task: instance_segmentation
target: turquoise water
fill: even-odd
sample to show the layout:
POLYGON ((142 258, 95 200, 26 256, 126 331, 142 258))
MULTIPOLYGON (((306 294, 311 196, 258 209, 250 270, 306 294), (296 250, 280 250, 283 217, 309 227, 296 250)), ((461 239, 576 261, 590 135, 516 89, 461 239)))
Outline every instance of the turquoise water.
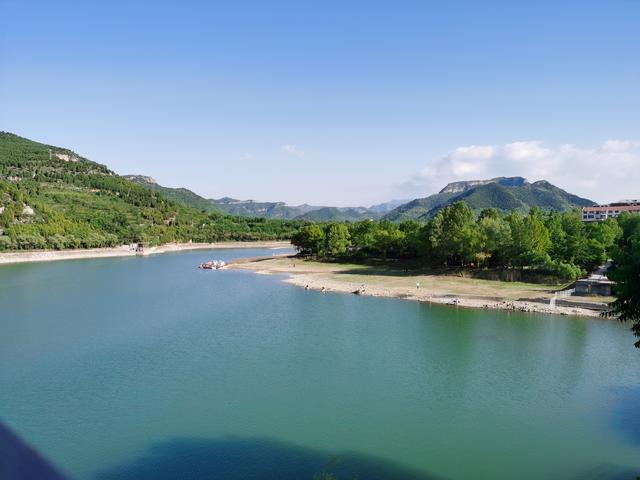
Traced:
POLYGON ((140 258, 98 259, 0 267, 0 418, 70 476, 80 479, 258 478, 304 479, 324 470, 344 479, 452 478, 475 479, 633 478, 640 473, 640 351, 633 349, 629 328, 612 321, 429 306, 405 301, 306 291, 280 282, 278 278, 241 271, 201 271, 194 266, 207 259, 271 254, 269 250, 228 250, 212 252, 189 252, 140 258))

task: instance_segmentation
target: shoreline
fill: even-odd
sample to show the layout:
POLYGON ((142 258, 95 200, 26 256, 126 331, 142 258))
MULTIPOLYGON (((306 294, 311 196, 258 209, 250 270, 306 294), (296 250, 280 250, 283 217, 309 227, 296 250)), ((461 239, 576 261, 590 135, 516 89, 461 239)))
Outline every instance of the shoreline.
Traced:
POLYGON ((243 242, 194 243, 174 243, 145 248, 144 253, 138 254, 127 245, 112 247, 89 249, 24 251, 14 252, 0 252, 0 265, 51 261, 102 258, 146 256, 174 252, 193 250, 248 248, 269 248, 278 249, 292 247, 289 241, 269 241, 243 242))
POLYGON ((241 259, 230 263, 227 268, 243 269, 266 275, 276 274, 287 275, 283 282, 310 290, 343 293, 417 301, 432 304, 533 313, 590 317, 599 317, 606 305, 605 299, 594 297, 574 297, 570 299, 558 299, 554 307, 550 303, 555 286, 486 280, 431 274, 409 274, 398 271, 381 271, 362 265, 329 264, 304 260, 288 256, 241 259))

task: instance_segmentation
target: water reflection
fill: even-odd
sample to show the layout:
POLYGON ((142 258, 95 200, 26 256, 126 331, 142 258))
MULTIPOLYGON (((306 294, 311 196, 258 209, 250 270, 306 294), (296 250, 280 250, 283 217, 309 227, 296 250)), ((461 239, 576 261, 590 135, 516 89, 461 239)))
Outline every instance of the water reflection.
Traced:
POLYGON ((96 475, 95 480, 125 480, 129 479, 144 480, 205 479, 246 480, 257 479, 266 480, 289 480, 317 479, 348 480, 357 478, 372 480, 430 480, 438 477, 374 457, 353 453, 332 454, 266 438, 250 438, 231 437, 218 439, 186 438, 168 439, 152 446, 144 456, 96 475))
POLYGON ((636 386, 632 387, 624 387, 613 389, 612 420, 614 428, 629 442, 640 446, 640 387, 636 386))

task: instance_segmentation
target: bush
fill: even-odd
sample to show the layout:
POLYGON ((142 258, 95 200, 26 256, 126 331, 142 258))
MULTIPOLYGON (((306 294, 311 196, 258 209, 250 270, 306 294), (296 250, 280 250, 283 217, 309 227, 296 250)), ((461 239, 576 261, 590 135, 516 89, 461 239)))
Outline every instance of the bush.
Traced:
POLYGON ((15 245, 11 238, 7 236, 0 236, 0 251, 7 250, 11 250, 15 248, 15 245))
POLYGON ((558 277, 565 280, 575 280, 585 273, 578 267, 572 264, 547 258, 541 268, 544 272, 558 277))
POLYGON ((48 238, 47 240, 50 247, 57 250, 61 250, 67 248, 67 240, 64 236, 59 234, 55 234, 48 238))
POLYGON ((23 250, 38 249, 44 249, 47 247, 47 243, 44 237, 38 234, 20 234, 16 236, 15 242, 17 249, 23 250))

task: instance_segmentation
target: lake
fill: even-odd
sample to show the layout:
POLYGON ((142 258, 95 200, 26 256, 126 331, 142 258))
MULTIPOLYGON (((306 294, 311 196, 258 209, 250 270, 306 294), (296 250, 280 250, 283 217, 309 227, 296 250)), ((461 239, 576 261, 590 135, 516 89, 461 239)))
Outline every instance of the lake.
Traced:
POLYGON ((195 268, 202 260, 271 254, 278 251, 253 249, 185 252, 137 258, 100 259, 0 266, 0 419, 72 478, 94 480, 201 478, 242 479, 313 479, 329 473, 340 479, 557 479, 633 478, 640 473, 640 354, 627 327, 614 321, 433 306, 398 300, 308 291, 280 282, 280 278, 243 271, 206 271, 195 268))

